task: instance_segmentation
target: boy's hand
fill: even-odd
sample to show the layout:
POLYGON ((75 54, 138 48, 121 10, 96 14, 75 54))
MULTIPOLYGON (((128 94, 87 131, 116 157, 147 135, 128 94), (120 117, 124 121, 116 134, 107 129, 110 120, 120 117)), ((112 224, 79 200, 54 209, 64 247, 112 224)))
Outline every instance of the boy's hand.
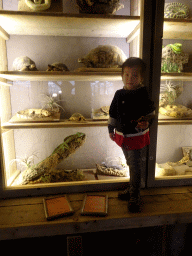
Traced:
POLYGON ((149 126, 149 122, 147 121, 139 121, 136 127, 136 128, 144 130, 148 128, 149 126))
POLYGON ((112 141, 114 141, 115 137, 115 134, 113 133, 109 133, 109 136, 112 141))

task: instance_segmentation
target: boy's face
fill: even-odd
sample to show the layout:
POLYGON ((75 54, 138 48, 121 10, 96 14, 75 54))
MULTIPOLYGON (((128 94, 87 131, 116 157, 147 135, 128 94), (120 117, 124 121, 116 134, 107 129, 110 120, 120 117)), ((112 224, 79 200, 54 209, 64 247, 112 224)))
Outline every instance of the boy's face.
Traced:
POLYGON ((124 84, 124 88, 127 90, 134 90, 141 86, 139 85, 142 83, 143 79, 141 75, 140 68, 139 66, 135 66, 133 67, 126 67, 125 66, 124 71, 122 75, 122 79, 124 84))

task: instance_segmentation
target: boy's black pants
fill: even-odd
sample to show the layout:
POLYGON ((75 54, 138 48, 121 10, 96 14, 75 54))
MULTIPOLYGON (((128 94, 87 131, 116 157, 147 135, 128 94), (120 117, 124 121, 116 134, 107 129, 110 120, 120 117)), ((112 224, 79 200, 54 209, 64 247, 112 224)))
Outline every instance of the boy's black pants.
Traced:
POLYGON ((123 147, 122 149, 126 159, 127 163, 128 167, 129 165, 130 181, 130 190, 129 188, 130 195, 140 196, 141 180, 144 176, 145 178, 146 168, 147 150, 148 146, 143 147, 145 148, 134 150, 125 150, 123 147))

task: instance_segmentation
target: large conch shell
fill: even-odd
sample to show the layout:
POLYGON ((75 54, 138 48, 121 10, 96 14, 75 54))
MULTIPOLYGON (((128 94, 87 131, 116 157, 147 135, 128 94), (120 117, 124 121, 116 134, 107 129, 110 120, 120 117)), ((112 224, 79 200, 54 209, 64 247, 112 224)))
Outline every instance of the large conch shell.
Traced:
POLYGON ((50 8, 51 4, 51 0, 45 0, 44 4, 43 2, 42 4, 42 0, 25 0, 26 5, 30 8, 36 11, 42 11, 50 8))

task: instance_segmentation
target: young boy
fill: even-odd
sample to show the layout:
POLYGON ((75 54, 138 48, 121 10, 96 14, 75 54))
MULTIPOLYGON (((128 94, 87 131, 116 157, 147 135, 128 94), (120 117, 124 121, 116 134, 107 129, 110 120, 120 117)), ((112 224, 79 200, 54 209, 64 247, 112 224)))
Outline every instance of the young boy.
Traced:
POLYGON ((128 208, 130 212, 138 212, 140 209, 140 196, 141 178, 141 174, 144 170, 146 166, 147 145, 150 145, 149 130, 149 124, 154 116, 154 106, 148 95, 147 88, 142 85, 145 69, 146 69, 145 64, 141 58, 131 57, 124 62, 122 66, 122 80, 124 85, 123 89, 117 90, 111 104, 109 112, 108 130, 110 138, 118 144, 122 149, 129 167, 130 173, 130 187, 121 194, 119 194, 119 199, 128 200, 128 208))

